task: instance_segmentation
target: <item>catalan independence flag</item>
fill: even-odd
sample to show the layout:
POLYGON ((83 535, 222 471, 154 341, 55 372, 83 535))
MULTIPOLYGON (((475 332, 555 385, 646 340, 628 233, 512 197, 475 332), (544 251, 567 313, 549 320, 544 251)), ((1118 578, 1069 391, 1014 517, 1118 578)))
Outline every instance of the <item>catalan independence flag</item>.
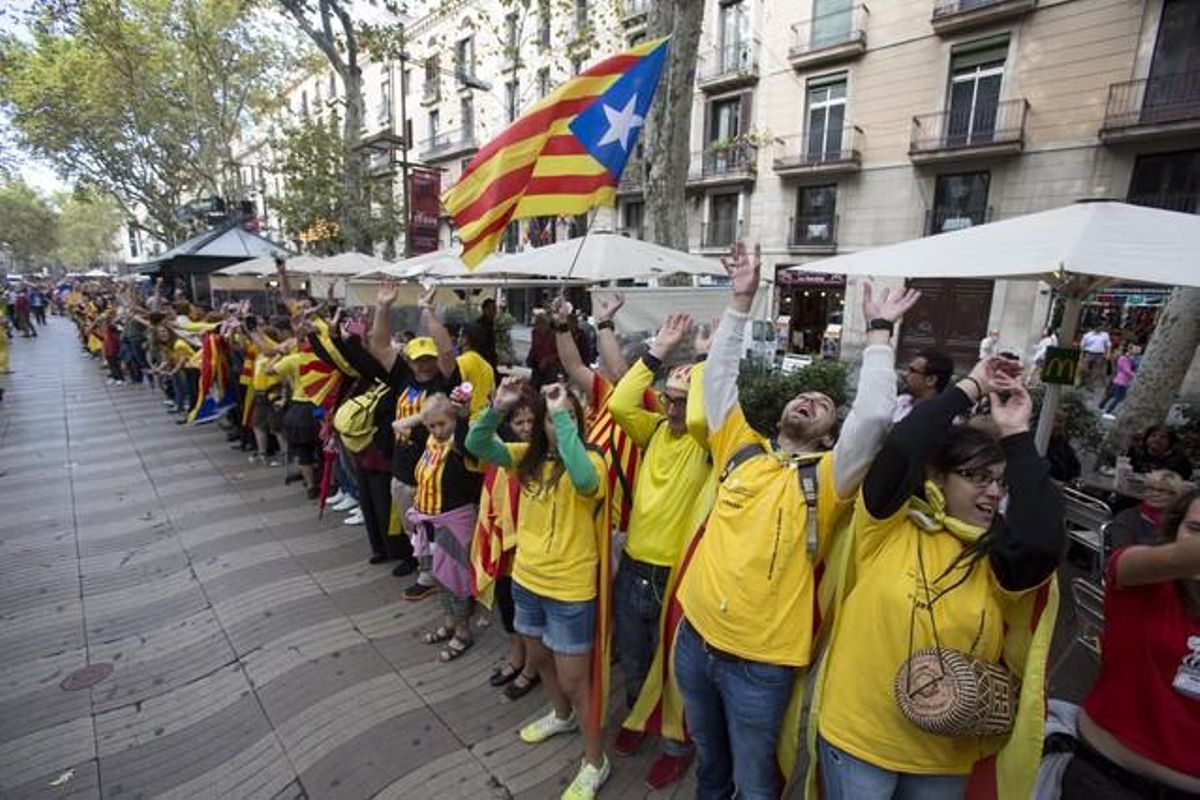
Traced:
POLYGON ((462 260, 471 270, 493 253, 509 221, 533 217, 583 214, 596 205, 613 205, 619 180, 649 110, 668 52, 667 39, 656 39, 602 61, 561 85, 529 110, 477 153, 459 180, 441 199, 457 228, 463 244, 462 260))

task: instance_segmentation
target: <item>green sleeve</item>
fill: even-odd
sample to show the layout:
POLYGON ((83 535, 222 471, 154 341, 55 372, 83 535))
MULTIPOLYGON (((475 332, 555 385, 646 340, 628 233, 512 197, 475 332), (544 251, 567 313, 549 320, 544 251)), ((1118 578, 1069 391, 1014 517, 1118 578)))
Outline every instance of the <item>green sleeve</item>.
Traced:
POLYGON ((588 455, 587 450, 579 437, 575 420, 565 411, 556 411, 551 414, 555 430, 558 450, 572 484, 578 493, 585 495, 594 494, 599 487, 600 476, 588 455))
POLYGON ((490 405, 473 422, 466 437, 465 444, 467 451, 483 462, 495 464, 503 468, 512 467, 512 460, 508 449, 495 434, 501 422, 501 417, 490 405))

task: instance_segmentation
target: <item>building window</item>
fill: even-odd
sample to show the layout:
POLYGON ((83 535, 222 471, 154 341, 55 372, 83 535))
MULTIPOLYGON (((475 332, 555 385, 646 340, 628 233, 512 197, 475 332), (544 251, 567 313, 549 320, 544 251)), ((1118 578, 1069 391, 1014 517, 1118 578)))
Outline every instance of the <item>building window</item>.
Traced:
POLYGON ((427 58, 424 64, 425 77, 424 96, 426 100, 432 100, 440 97, 440 64, 439 57, 435 55, 427 58))
POLYGON ((946 144, 951 147, 990 143, 995 132, 1000 100, 1000 93, 1008 47, 1007 37, 972 43, 956 48, 952 51, 946 127, 946 144))
POLYGON ((792 228, 792 244, 803 246, 829 246, 835 244, 837 185, 802 187, 797 194, 796 216, 792 228))
POLYGON ((1197 43, 1200 32, 1200 5, 1192 0, 1164 0, 1149 75, 1142 104, 1141 121, 1150 123, 1183 119, 1194 117, 1200 107, 1200 48, 1197 43))
POLYGON ((550 72, 549 67, 544 67, 539 70, 537 75, 538 87, 538 94, 539 98, 544 98, 549 94, 551 89, 550 82, 550 72))
POLYGON ((539 0, 538 7, 538 43, 543 48, 549 48, 551 43, 551 15, 550 0, 539 0))
POLYGON ((519 250, 520 242, 519 222, 510 222, 505 228, 501 239, 500 250, 506 253, 514 253, 519 250))
POLYGON ((845 41, 851 36, 853 0, 813 0, 811 47, 817 49, 845 41))
POLYGON ((741 68, 743 64, 743 53, 750 39, 750 25, 748 4, 738 0, 731 2, 722 2, 719 7, 717 27, 719 39, 719 50, 718 59, 719 71, 723 73, 741 68))
POLYGON ((720 143, 729 143, 742 133, 741 111, 743 103, 740 96, 735 96, 714 100, 710 103, 708 133, 707 141, 709 145, 720 143))
POLYGON ((846 113, 846 78, 844 74, 809 80, 807 95, 808 108, 805 153, 808 162, 821 162, 827 160, 835 160, 841 157, 842 139, 846 113))
POLYGON ((519 81, 515 77, 506 83, 505 105, 507 117, 509 122, 514 121, 517 117, 519 106, 519 81))
POLYGON ((942 175, 937 177, 934 206, 927 230, 928 235, 966 228, 986 222, 988 215, 988 192, 991 174, 983 172, 942 175))
POLYGON ((644 203, 640 201, 631 201, 623 204, 621 214, 622 227, 620 232, 627 237, 638 239, 644 239, 644 203))
POLYGON ((578 238, 586 235, 588 228, 588 216, 585 212, 584 214, 575 215, 569 218, 567 228, 568 238, 578 238))
POLYGON ((474 56, 473 37, 469 36, 460 40, 456 43, 455 56, 455 69, 456 77, 460 85, 466 85, 474 74, 474 56))
POLYGON ((703 246, 710 248, 722 248, 730 246, 736 240, 738 233, 737 217, 739 200, 738 193, 712 195, 709 199, 709 210, 703 237, 703 246))
POLYGON ((431 144, 436 144, 436 140, 440 132, 440 116, 438 110, 434 109, 429 112, 428 119, 428 127, 431 144))
POLYGON ((1189 213, 1200 213, 1200 149, 1180 152, 1139 156, 1136 161, 1130 183, 1128 201, 1134 204, 1189 213))
POLYGON ((539 247, 549 244, 553 244, 557 239, 557 218, 552 216, 532 217, 527 222, 528 240, 533 247, 539 247))
POLYGON ((471 98, 465 97, 460 102, 460 114, 461 120, 462 140, 465 142, 471 141, 474 136, 474 115, 473 102, 471 98))
POLYGON ((391 85, 390 80, 383 80, 380 85, 380 106, 378 114, 378 124, 386 126, 392 122, 392 108, 391 85))
POLYGON ((413 144, 413 120, 409 118, 405 120, 404 129, 404 140, 406 148, 411 148, 413 144))

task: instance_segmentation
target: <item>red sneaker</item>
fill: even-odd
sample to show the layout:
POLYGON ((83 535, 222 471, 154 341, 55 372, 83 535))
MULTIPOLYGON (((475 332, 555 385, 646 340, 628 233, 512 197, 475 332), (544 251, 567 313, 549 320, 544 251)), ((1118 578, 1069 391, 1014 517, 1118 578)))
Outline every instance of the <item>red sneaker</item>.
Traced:
POLYGON ((621 727, 613 745, 614 751, 618 756, 630 756, 634 755, 645 737, 645 733, 621 727))
POLYGON ((693 752, 685 755, 671 755, 663 752, 655 759, 647 775, 646 783, 649 788, 656 791, 661 790, 683 778, 693 758, 693 752))

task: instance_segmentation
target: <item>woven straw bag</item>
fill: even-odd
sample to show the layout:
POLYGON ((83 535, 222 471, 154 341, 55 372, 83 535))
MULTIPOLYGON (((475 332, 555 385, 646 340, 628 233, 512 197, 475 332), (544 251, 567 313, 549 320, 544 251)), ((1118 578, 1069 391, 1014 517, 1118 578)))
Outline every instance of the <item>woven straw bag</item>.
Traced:
POLYGON ((941 736, 958 737, 996 736, 1009 733, 1013 725, 1019 694, 1019 683, 1008 668, 973 657, 955 649, 934 647, 916 652, 908 658, 897 673, 894 682, 895 699, 906 719, 925 732, 941 736))

